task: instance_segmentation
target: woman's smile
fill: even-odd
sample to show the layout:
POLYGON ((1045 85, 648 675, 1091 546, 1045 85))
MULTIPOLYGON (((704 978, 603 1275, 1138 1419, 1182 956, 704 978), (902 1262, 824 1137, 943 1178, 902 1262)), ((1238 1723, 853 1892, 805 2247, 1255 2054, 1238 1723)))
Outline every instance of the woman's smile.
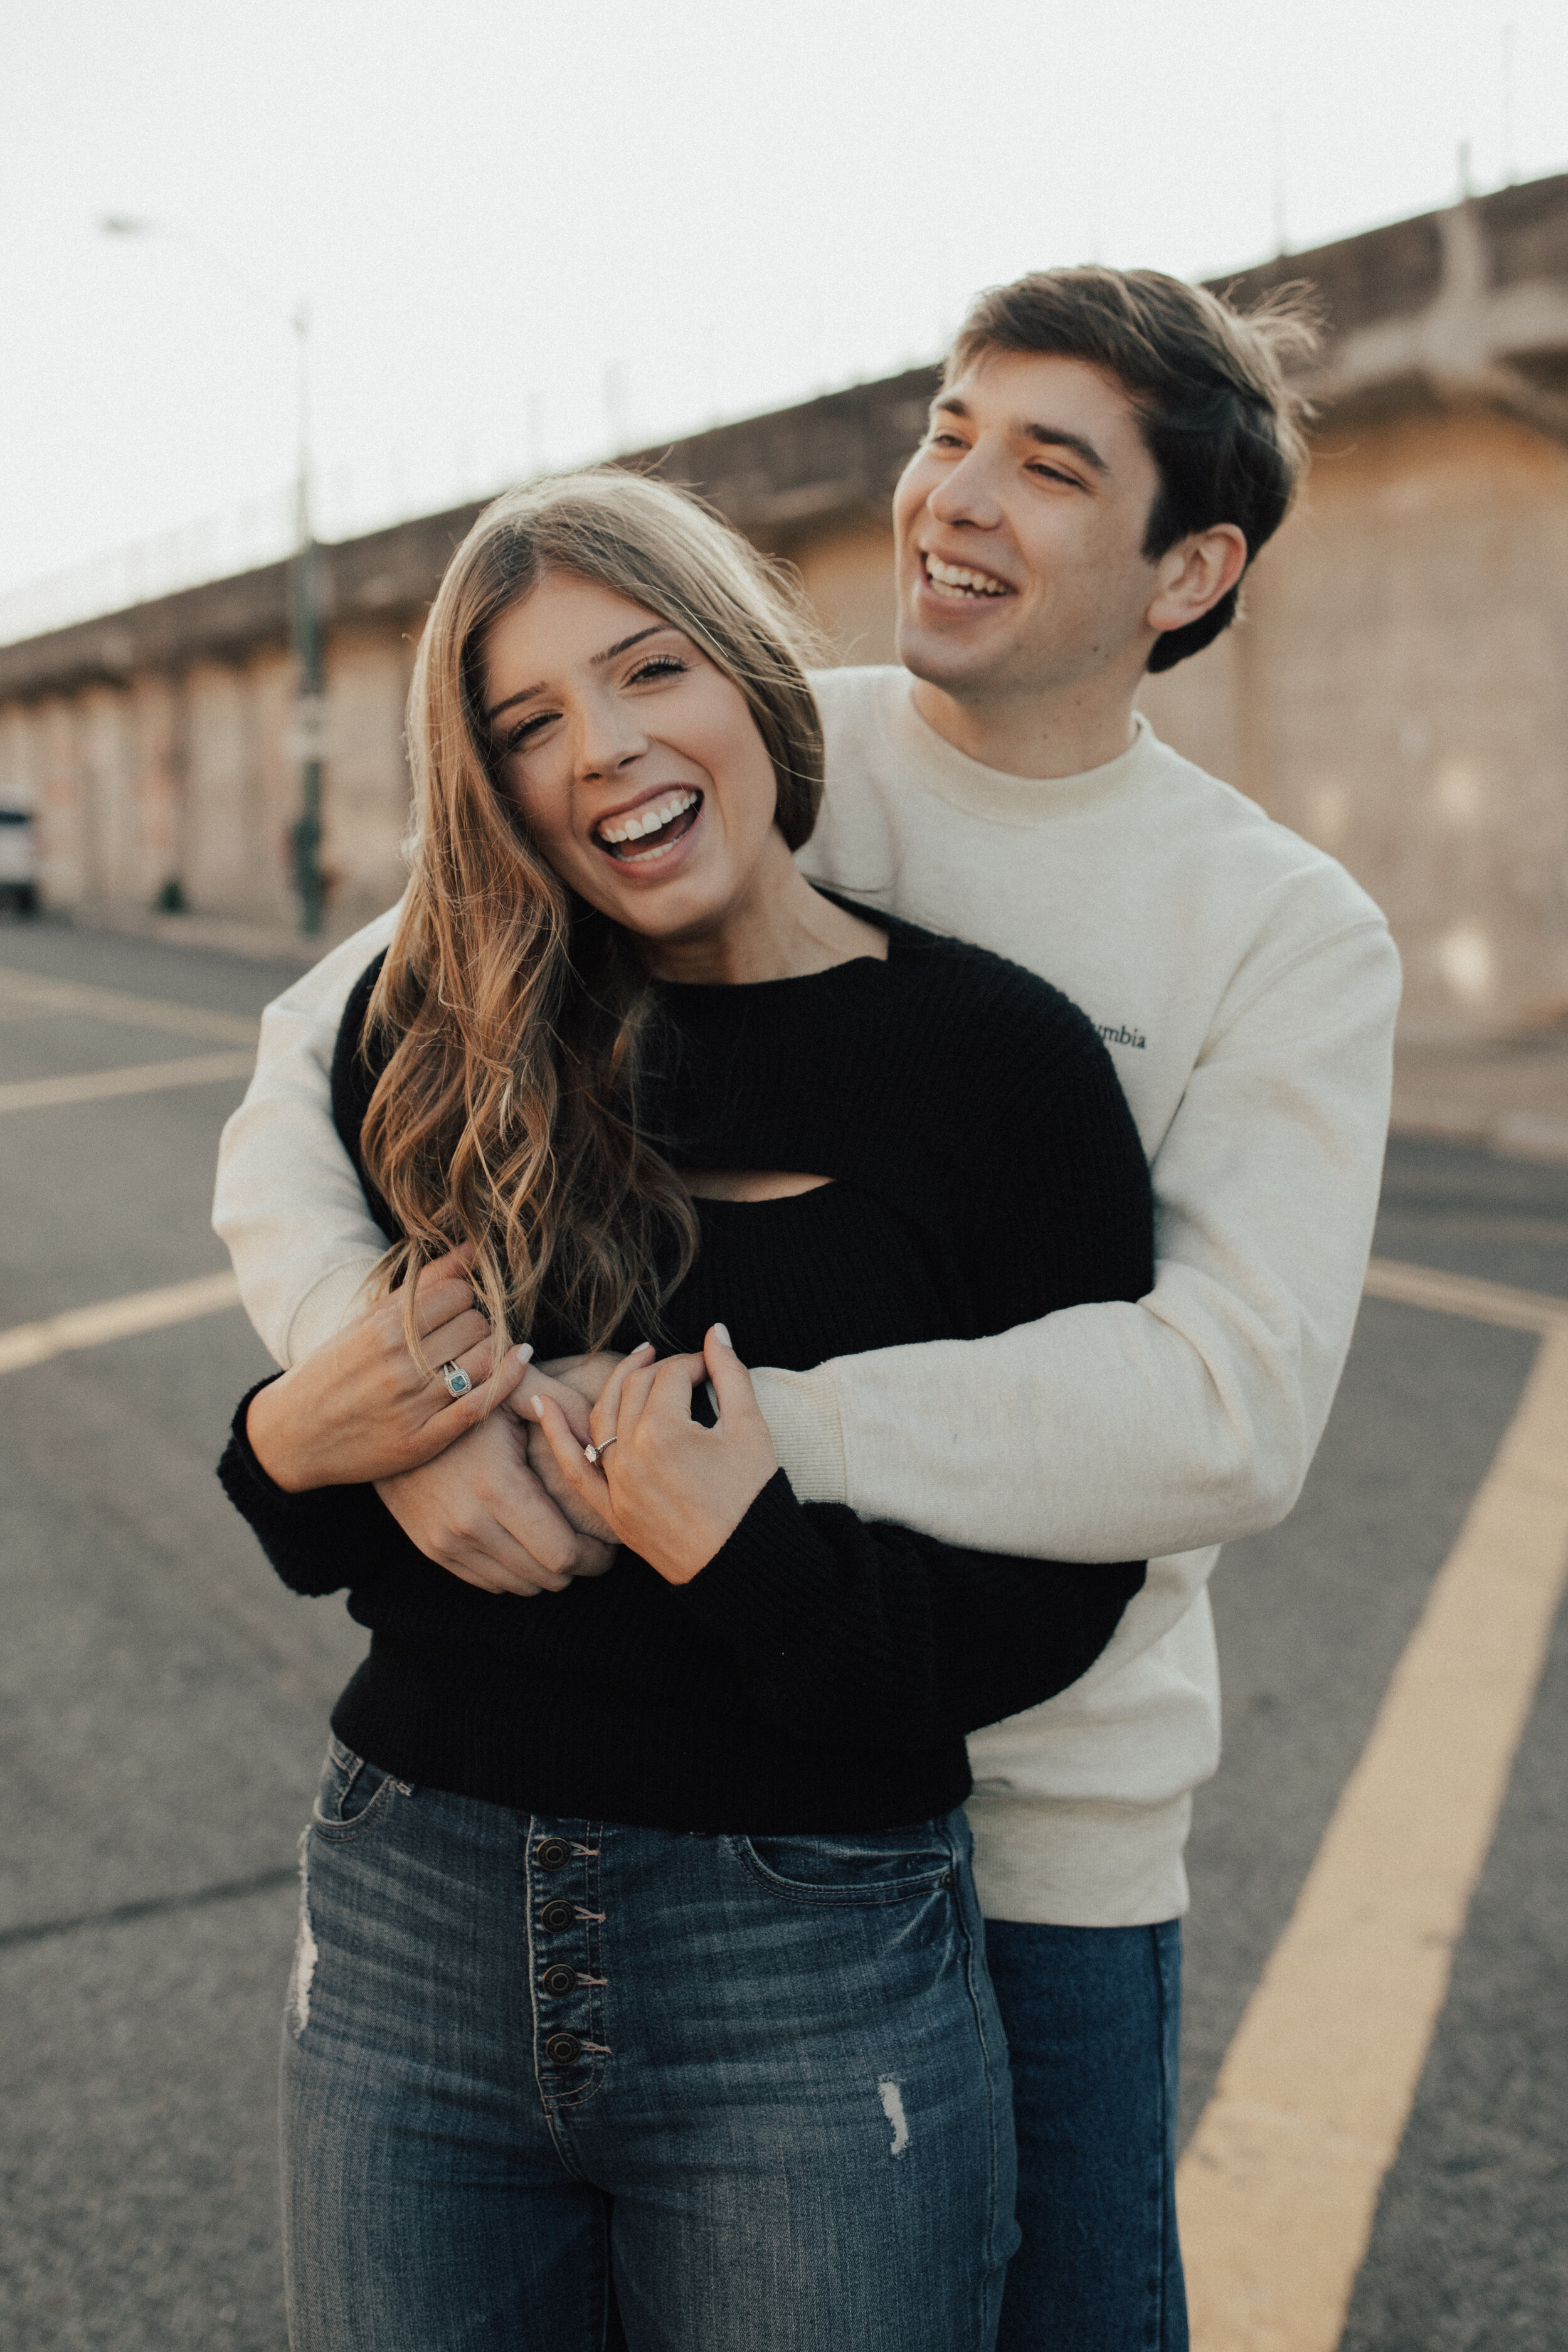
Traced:
POLYGON ((668 788, 653 787, 629 806, 596 819, 591 830, 596 846, 624 870, 630 868, 644 873, 669 870, 672 851, 695 833, 702 814, 705 794, 696 786, 668 788))

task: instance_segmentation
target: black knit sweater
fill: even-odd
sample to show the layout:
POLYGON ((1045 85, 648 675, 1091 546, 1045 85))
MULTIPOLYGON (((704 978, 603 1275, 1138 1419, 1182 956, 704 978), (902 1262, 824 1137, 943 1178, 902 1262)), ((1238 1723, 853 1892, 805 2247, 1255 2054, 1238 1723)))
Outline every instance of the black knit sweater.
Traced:
MULTIPOLYGON (((331 1718, 341 1738, 397 1777, 531 1811, 700 1831, 832 1832, 907 1823, 948 1811, 970 1790, 963 1733, 1041 1701, 1081 1675, 1109 1640, 1144 1569, 1022 1560, 949 1547, 896 1526, 865 1525, 846 1507, 799 1503, 780 1471, 715 1558, 688 1584, 672 1587, 630 1553, 604 1576, 529 1601, 479 1591, 424 1558, 366 1486, 287 1496, 260 1469, 244 1436, 245 1400, 219 1476, 286 1582, 302 1593, 349 1589, 349 1609, 374 1638, 331 1718)), ((695 1349, 711 1321, 726 1321, 742 1360, 795 1369, 891 1344, 978 1337, 1080 1303, 1141 1297, 1152 1282, 1151 1193, 1141 1146, 1107 1055, 1086 1018, 1048 984, 988 953, 888 920, 891 952, 808 977, 749 986, 660 986, 668 1049, 644 1114, 686 1167, 802 1170, 835 1181, 771 1203, 698 1202, 702 1246, 665 1314, 673 1343, 695 1349)), ((334 1113, 353 1153, 379 1062, 358 1051, 375 965, 346 1007, 334 1074, 334 1113)), ((541 1354, 572 1344, 571 1333, 541 1330, 541 1354)))

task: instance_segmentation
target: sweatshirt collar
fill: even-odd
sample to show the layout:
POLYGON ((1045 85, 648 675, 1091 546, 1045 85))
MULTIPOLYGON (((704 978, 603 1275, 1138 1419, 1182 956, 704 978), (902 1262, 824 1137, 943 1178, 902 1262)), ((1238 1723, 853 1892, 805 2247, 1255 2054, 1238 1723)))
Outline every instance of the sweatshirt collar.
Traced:
POLYGON ((989 822, 1017 826, 1036 825, 1144 782, 1158 764, 1162 748, 1143 713, 1134 712, 1135 737, 1127 751, 1110 762, 1074 775, 1047 779, 1026 778, 982 765, 951 745, 922 719, 912 702, 913 678, 904 670, 890 672, 889 734, 911 762, 913 774, 947 803, 989 822))

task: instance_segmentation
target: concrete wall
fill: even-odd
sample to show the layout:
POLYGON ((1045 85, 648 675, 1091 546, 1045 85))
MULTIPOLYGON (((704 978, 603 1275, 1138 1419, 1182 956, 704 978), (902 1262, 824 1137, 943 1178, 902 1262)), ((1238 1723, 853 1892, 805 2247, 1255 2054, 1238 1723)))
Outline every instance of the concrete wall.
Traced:
POLYGON ((1247 697, 1247 785, 1278 818, 1339 856, 1386 909, 1406 963, 1406 1033, 1497 1032, 1568 1017, 1568 450, 1508 417, 1477 412, 1408 415, 1331 437, 1314 475, 1310 500, 1259 576, 1242 665, 1247 697))
MULTIPOLYGON (((147 911, 168 882, 176 881, 190 909, 274 928, 296 923, 288 835, 299 808, 299 767, 289 740, 293 715, 293 662, 280 647, 263 649, 243 662, 198 661, 172 677, 153 671, 0 706, 0 798, 19 798, 36 808, 44 903, 93 919, 123 919, 147 911)), ((323 851, 333 935, 351 930, 395 898, 404 882, 399 844, 406 825, 408 788, 401 730, 414 649, 402 630, 351 625, 330 637, 327 665, 329 733, 323 851)))
MULTIPOLYGON (((1242 626, 1145 688, 1142 701, 1163 737, 1342 859, 1387 910, 1405 959, 1407 1034, 1511 1034, 1568 1020, 1568 174, 1265 265, 1234 284, 1243 304, 1292 278, 1310 280, 1326 309, 1328 338, 1307 389, 1321 405, 1315 465, 1307 501, 1255 568, 1242 626)), ((298 807, 285 568, 275 565, 0 651, 0 791, 39 810, 45 900, 94 918, 143 911, 173 878, 197 912, 291 926, 287 833, 298 807)), ((634 460, 695 485, 759 544, 797 564, 838 659, 872 663, 894 657, 889 498, 937 379, 928 367, 721 428, 634 460)), ((401 719, 417 631, 447 557, 479 509, 470 506, 321 551, 329 711, 324 811, 330 935, 342 935, 396 896, 407 795, 401 719)))

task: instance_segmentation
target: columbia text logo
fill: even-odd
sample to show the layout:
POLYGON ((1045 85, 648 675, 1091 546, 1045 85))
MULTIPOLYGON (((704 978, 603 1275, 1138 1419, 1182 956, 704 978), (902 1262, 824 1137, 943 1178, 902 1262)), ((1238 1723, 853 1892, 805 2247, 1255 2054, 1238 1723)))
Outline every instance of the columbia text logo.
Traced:
POLYGON ((1109 1045, 1121 1045, 1143 1050, 1147 1045, 1144 1034, 1122 1025, 1098 1024, 1098 1034, 1109 1045))

